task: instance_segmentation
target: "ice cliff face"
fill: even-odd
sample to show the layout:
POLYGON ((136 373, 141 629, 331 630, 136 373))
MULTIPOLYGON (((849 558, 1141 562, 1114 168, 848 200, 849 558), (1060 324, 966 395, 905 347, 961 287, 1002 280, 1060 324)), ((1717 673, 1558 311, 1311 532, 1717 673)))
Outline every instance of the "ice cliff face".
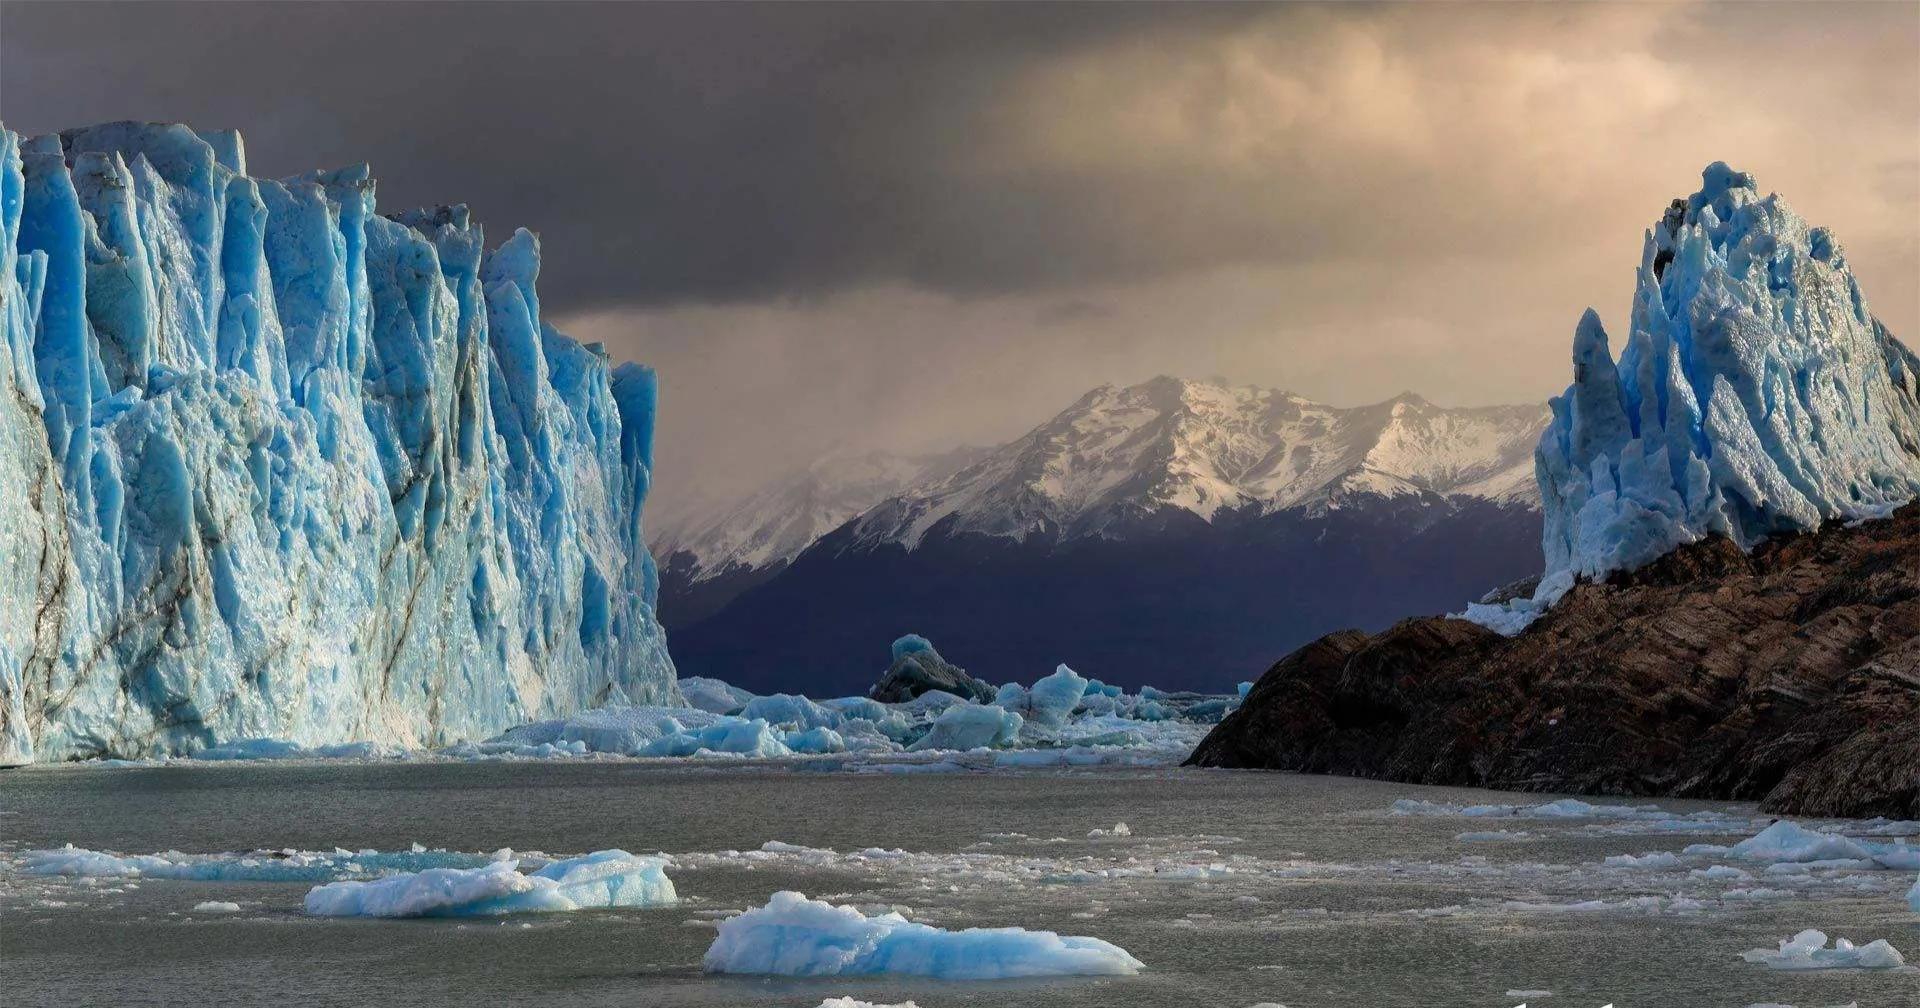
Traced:
POLYGON ((1626 346, 1616 363, 1597 315, 1589 309, 1577 327, 1573 346, 1574 384, 1551 402, 1552 418, 1535 454, 1544 518, 1545 571, 1533 598, 1470 606, 1462 616, 1510 635, 1526 627, 1580 580, 1639 567, 1683 545, 1717 533, 1745 549, 1775 533, 1815 530, 1826 520, 1883 516, 1920 493, 1920 362, 1872 316, 1838 242, 1825 228, 1811 228, 1776 195, 1760 196, 1751 176, 1717 162, 1704 170, 1701 191, 1673 202, 1645 241, 1626 346))
POLYGON ((0 130, 0 619, 0 758, 17 761, 184 752, 230 739, 271 735, 311 743, 373 738, 413 745, 492 734, 515 723, 615 700, 670 701, 675 674, 652 609, 657 579, 638 521, 648 487, 655 392, 653 373, 573 342, 540 320, 538 239, 523 230, 489 253, 463 206, 379 217, 366 165, 275 182, 247 177, 239 135, 119 122, 26 140, 0 130))
POLYGON ((1575 384, 1552 402, 1553 421, 1539 443, 1536 468, 1545 510, 1544 544, 1548 575, 1598 576, 1643 564, 1680 545, 1718 532, 1744 548, 1773 533, 1817 528, 1826 519, 1878 515, 1920 493, 1920 371, 1913 356, 1873 318, 1837 240, 1824 228, 1811 228, 1776 195, 1760 196, 1752 177, 1717 163, 1704 170, 1702 190, 1673 204, 1646 239, 1626 346, 1616 364, 1599 320, 1590 310, 1578 325, 1574 345, 1575 384))

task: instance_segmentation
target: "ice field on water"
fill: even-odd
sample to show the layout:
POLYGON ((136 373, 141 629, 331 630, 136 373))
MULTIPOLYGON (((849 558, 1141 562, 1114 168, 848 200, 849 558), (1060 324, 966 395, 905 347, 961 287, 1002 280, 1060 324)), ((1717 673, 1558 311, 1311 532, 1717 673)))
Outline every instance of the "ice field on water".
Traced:
MULTIPOLYGON (((1813 928, 1865 948, 1877 938, 1910 955, 1920 950, 1911 823, 1809 821, 1783 828, 1744 804, 1659 801, 1659 810, 1323 777, 1152 768, 903 775, 811 772, 807 764, 549 760, 502 762, 266 762, 135 767, 33 767, 0 774, 0 932, 13 1004, 279 1004, 294 990, 309 1004, 767 1005, 812 1007, 839 996, 933 1008, 988 1005, 1509 1005, 1516 1004, 1913 1004, 1920 973, 1906 969, 1789 969, 1826 963, 1781 942, 1813 928), (718 932, 783 892, 945 931, 1012 926, 1108 944, 1143 967, 1084 976, 954 980, 922 975, 766 976, 711 972, 718 932), (517 883, 540 901, 565 884, 576 907, 419 919, 319 916, 308 903, 317 886, 398 878, 434 866, 526 877, 558 861, 554 884, 517 883), (140 873, 28 874, 33 852, 70 845, 112 861, 186 867, 140 873), (638 888, 610 887, 606 860, 570 861, 593 851, 633 852, 618 864, 638 888)), ((836 928, 868 928, 841 912, 836 928)), ((787 937, 820 943, 817 928, 787 937)))

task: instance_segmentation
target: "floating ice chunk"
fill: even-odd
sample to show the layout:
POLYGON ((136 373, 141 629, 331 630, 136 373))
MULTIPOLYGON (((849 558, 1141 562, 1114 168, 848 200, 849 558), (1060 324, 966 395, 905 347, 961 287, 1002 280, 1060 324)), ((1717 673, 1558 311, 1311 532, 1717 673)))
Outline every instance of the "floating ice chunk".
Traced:
POLYGON ((814 702, 804 696, 789 694, 775 694, 755 697, 740 710, 738 716, 748 719, 760 718, 776 726, 790 725, 802 730, 820 727, 831 728, 838 727, 844 719, 841 715, 814 702))
POLYGON ((1113 838, 1131 837, 1132 831, 1126 822, 1118 822, 1111 829, 1101 828, 1096 828, 1088 832, 1089 839, 1113 838))
POLYGON ((1909 890, 1906 897, 1910 909, 1917 913, 1920 913, 1920 881, 1917 881, 1909 890))
POLYGON ((1088 680, 1061 663, 1055 672, 1026 688, 1014 682, 1002 685, 995 699, 995 704, 1007 710, 1017 712, 1030 722, 1052 726, 1061 725, 1081 702, 1090 684, 1088 680))
POLYGON ((222 901, 205 901, 195 905, 191 911, 195 913, 224 914, 240 913, 241 909, 238 903, 222 901))
POLYGON ((820 754, 846 752, 849 747, 847 741, 840 733, 825 727, 817 727, 802 731, 788 732, 784 738, 784 743, 793 753, 820 754))
POLYGON ((1856 969, 1895 969, 1904 965, 1904 957, 1883 938, 1858 947, 1845 938, 1835 939, 1832 948, 1827 947, 1828 936, 1820 930, 1807 929, 1788 939, 1781 939, 1778 949, 1750 949, 1739 954, 1745 961, 1781 970, 1856 969))
POLYGON ((317 916, 411 917, 479 916, 531 912, 562 912, 599 907, 668 905, 677 900, 673 885, 664 873, 664 859, 636 856, 620 850, 603 850, 577 858, 553 862, 530 874, 519 873, 517 860, 497 861, 474 869, 433 869, 368 881, 343 881, 315 887, 305 897, 305 912, 317 916))
POLYGON ((960 980, 1079 975, 1126 975, 1138 972, 1144 965, 1121 948, 1099 939, 1012 928, 971 928, 954 932, 914 922, 894 912, 869 917, 856 909, 809 899, 798 892, 781 891, 763 906, 723 922, 703 961, 708 972, 801 976, 901 974, 960 980))
POLYGON ((680 691, 690 707, 714 714, 733 714, 753 699, 756 695, 716 678, 702 677, 683 677, 678 680, 680 691))
POLYGON ((793 755, 782 736, 763 719, 746 719, 734 717, 724 717, 698 730, 674 732, 650 744, 639 753, 648 756, 688 757, 704 753, 741 755, 762 758, 776 758, 793 755))
POLYGON ((1517 841, 1531 839, 1532 835, 1523 831, 1495 830, 1491 831, 1469 831, 1456 834, 1454 838, 1457 842, 1500 842, 1517 841))
POLYGON ((827 998, 816 1008, 920 1008, 914 1001, 884 1004, 860 1000, 850 997, 827 998))
POLYGON ((1608 867, 1647 870, 1654 870, 1678 867, 1680 860, 1679 856, 1672 852, 1654 852, 1643 854, 1623 854, 1606 857, 1602 864, 1608 867))
POLYGON ((984 747, 1008 746, 1017 738, 1023 721, 1019 715, 994 705, 974 705, 961 703, 947 707, 933 723, 928 733, 908 748, 912 751, 937 750, 966 750, 984 747))
POLYGON ((1728 851, 1728 856, 1757 861, 1780 862, 1811 862, 1833 860, 1871 860, 1871 852, 1859 843, 1844 836, 1813 831, 1789 820, 1780 820, 1755 836, 1734 845, 1728 851))

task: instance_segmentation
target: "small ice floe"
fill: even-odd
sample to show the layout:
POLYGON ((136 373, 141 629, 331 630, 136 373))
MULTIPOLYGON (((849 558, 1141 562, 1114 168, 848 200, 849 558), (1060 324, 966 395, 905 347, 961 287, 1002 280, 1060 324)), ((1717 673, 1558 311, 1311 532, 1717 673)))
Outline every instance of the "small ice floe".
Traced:
POLYGON ((1873 855, 1865 845, 1842 835, 1814 831, 1788 820, 1780 820, 1756 835, 1734 845, 1727 852, 1729 856, 1747 860, 1773 862, 1870 861, 1873 855))
POLYGON ((895 911, 869 916, 857 909, 810 899, 800 893, 782 890, 764 906, 725 921, 703 960, 707 972, 801 976, 896 974, 970 980, 1049 976, 1135 974, 1145 966, 1124 950, 1103 940, 1015 928, 975 928, 953 931, 913 922, 895 911))
POLYGON ((519 873, 517 860, 496 861, 475 869, 434 869, 367 881, 341 881, 313 888, 304 899, 305 912, 318 916, 415 917, 481 916, 531 912, 564 912, 590 908, 659 906, 675 903, 677 896, 661 858, 636 856, 621 850, 603 850, 580 857, 552 862, 530 874, 519 873))
POLYGON ((1652 852, 1643 854, 1629 854, 1613 855, 1605 858, 1602 863, 1605 867, 1644 870, 1657 870, 1679 867, 1680 857, 1672 852, 1652 852))
POLYGON ((1096 828, 1088 832, 1088 839, 1117 838, 1123 838, 1132 836, 1132 829, 1124 822, 1118 822, 1111 828, 1096 828))
POLYGON ((1524 831, 1496 830, 1488 831, 1469 831, 1456 834, 1454 838, 1456 842, 1470 843, 1489 842, 1511 842, 1528 840, 1532 839, 1532 835, 1524 831))
POLYGON ((211 914, 232 914, 241 912, 241 906, 235 902, 217 901, 205 901, 195 905, 191 910, 196 913, 211 914))
POLYGON ((1858 946, 1844 938, 1835 939, 1831 948, 1827 946, 1828 936, 1820 930, 1806 929, 1791 938, 1781 940, 1778 949, 1750 949, 1739 954, 1745 961, 1780 970, 1859 969, 1895 969, 1904 966, 1903 956, 1883 938, 1858 946))
POLYGON ((915 1002, 911 1001, 885 1004, 860 1000, 849 996, 847 997, 829 998, 822 1001, 818 1008, 920 1008, 915 1002))

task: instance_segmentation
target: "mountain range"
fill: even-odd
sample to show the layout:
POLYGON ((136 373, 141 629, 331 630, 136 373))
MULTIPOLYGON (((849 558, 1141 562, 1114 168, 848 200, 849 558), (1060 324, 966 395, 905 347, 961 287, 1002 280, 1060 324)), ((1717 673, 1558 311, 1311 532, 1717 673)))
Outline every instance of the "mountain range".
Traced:
POLYGON ((1063 661, 1110 682, 1221 688, 1305 640, 1339 626, 1377 627, 1407 613, 1460 608, 1490 588, 1538 570, 1540 526, 1532 451, 1549 416, 1544 404, 1448 409, 1408 393, 1366 407, 1336 408, 1283 391, 1163 377, 1135 385, 1098 387, 1043 424, 1005 445, 933 456, 837 455, 808 466, 701 522, 667 523, 652 543, 662 565, 661 613, 682 668, 756 688, 850 691, 871 681, 886 642, 906 631, 924 632, 989 680, 1016 678, 1063 661))

